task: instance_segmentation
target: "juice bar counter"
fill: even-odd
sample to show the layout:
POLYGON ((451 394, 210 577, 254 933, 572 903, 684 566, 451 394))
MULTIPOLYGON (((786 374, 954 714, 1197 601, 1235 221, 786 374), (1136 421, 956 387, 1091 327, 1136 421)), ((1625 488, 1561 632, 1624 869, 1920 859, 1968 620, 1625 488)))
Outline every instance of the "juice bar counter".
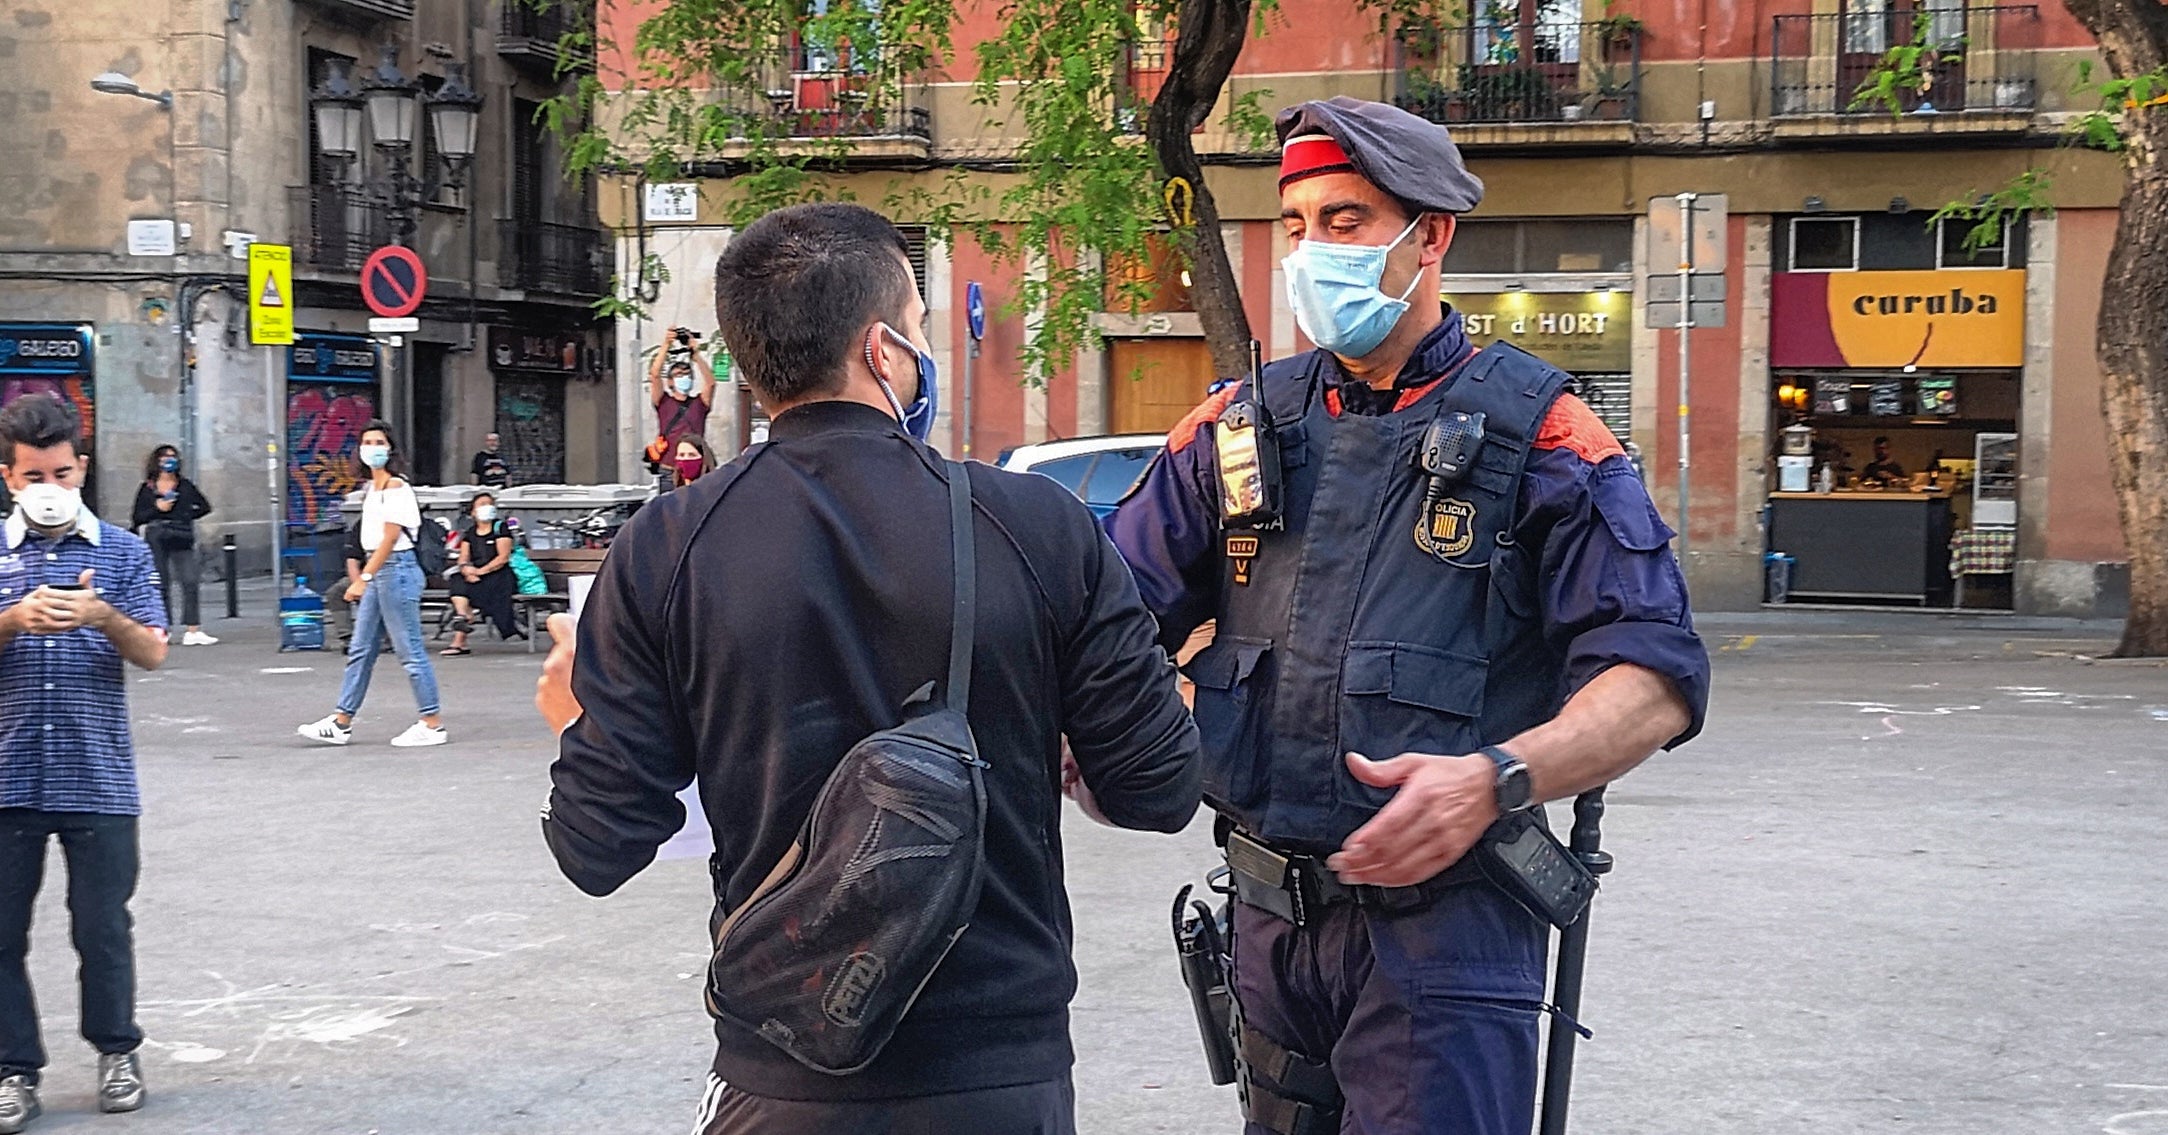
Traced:
POLYGON ((1949 606, 1953 591, 1949 568, 1952 522, 1951 501, 1948 492, 1841 491, 1829 493, 1777 492, 1770 498, 1769 549, 1794 558, 1789 595, 1803 600, 1910 600, 1925 606, 1949 606))

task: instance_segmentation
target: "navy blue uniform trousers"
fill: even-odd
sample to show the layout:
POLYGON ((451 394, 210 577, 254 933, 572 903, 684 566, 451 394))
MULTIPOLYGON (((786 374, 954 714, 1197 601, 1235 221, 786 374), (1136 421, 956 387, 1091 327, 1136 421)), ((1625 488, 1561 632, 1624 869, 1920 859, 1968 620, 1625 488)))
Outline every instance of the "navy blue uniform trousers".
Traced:
MULTIPOLYGON (((1325 909, 1302 928, 1239 901, 1234 906, 1234 988, 1244 1022, 1278 1044, 1312 1060, 1329 1060, 1345 1098, 1341 1135, 1529 1135, 1537 1083, 1538 1023, 1545 988, 1546 926, 1490 885, 1474 882, 1450 889, 1428 909, 1393 916, 1342 903, 1325 909)), ((1245 1135, 1269 1135, 1252 1122, 1245 1135)))

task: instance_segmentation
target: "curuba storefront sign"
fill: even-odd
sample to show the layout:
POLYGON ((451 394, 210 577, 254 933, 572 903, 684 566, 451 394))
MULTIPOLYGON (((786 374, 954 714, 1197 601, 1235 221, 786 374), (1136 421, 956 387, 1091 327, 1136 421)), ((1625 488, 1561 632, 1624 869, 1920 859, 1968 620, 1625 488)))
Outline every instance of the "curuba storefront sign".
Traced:
POLYGON ((1631 300, 1625 292, 1545 293, 1513 292, 1478 294, 1448 294, 1443 297, 1461 317, 1470 340, 1479 347, 1500 341, 1508 342, 1570 373, 1622 373, 1631 370, 1631 300))
POLYGON ((1786 367, 1900 368, 1910 365, 1945 368, 2014 368, 2024 365, 2025 272, 2021 270, 1947 270, 1775 274, 1772 279, 1771 364, 1786 367))

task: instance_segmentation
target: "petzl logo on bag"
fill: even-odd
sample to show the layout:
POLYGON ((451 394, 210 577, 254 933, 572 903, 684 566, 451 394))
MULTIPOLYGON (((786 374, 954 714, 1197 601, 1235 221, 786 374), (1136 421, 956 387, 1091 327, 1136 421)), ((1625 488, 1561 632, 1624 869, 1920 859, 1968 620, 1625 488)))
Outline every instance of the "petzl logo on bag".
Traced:
POLYGON ((870 998, 885 976, 886 965, 878 955, 860 951, 851 955, 844 963, 830 983, 823 999, 823 1010, 828 1019, 840 1026, 854 1028, 860 1024, 870 998))

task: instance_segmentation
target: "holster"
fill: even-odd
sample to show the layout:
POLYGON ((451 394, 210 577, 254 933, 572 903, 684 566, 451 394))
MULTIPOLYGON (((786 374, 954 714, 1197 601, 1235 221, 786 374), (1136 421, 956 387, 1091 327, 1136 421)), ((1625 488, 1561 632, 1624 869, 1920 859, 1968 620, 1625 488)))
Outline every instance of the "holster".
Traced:
POLYGON ((1174 934, 1182 976, 1190 994, 1212 1083, 1219 1086, 1236 1082, 1233 1032, 1232 961, 1228 906, 1223 902, 1216 914, 1205 901, 1190 901, 1191 888, 1185 885, 1175 898, 1173 913, 1174 934))

